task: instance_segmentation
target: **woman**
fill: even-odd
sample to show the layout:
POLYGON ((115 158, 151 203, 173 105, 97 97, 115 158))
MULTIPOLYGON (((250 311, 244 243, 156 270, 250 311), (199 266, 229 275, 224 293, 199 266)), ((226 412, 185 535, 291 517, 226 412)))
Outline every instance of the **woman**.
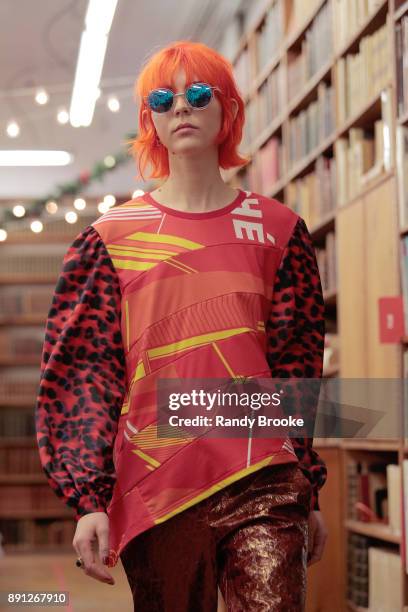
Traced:
POLYGON ((227 186, 219 170, 248 163, 237 151, 244 120, 244 106, 227 60, 204 44, 181 41, 162 49, 147 61, 136 84, 140 99, 139 134, 132 147, 142 176, 150 165, 150 176, 164 178, 160 188, 110 210, 81 232, 68 251, 48 318, 36 415, 40 457, 51 486, 75 511, 77 526, 73 544, 86 574, 109 584, 115 583, 103 564, 113 567, 120 556, 133 594, 135 611, 216 611, 218 584, 229 610, 304 610, 307 565, 320 560, 327 533, 319 508, 318 493, 326 479, 326 466, 312 447, 312 438, 224 438, 164 435, 157 417, 157 382, 163 378, 321 378, 324 340, 324 305, 315 255, 306 225, 300 217, 278 201, 227 186))

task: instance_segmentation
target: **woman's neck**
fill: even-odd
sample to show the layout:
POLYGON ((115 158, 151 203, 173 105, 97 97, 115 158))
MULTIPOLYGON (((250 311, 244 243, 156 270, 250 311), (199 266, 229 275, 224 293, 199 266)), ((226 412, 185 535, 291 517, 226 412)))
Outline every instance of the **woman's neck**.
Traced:
POLYGON ((182 156, 169 154, 169 164, 170 172, 168 177, 160 187, 150 193, 158 202, 179 210, 195 212, 203 212, 222 208, 232 201, 237 196, 237 190, 233 189, 226 184, 222 178, 218 164, 218 155, 206 156, 203 151, 195 156, 182 156))

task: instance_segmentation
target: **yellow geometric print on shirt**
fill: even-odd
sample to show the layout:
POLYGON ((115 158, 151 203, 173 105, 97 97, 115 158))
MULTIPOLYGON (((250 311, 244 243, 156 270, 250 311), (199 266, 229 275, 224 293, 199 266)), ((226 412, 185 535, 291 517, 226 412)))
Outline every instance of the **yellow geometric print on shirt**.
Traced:
POLYGON ((175 354, 193 347, 202 346, 214 341, 253 331, 253 329, 248 327, 240 327, 203 334, 171 343, 170 344, 148 349, 147 352, 149 359, 161 358, 166 355, 175 354))
MULTIPOLYGON (((187 443, 194 439, 194 436, 183 435, 178 437, 174 437, 174 427, 153 423, 141 431, 129 436, 125 430, 124 436, 137 448, 130 451, 146 462, 145 467, 151 470, 160 467, 161 462, 154 458, 146 451, 165 448, 187 443), (171 437, 165 437, 165 433, 172 433, 171 437), (160 438, 158 434, 160 430, 160 438)), ((134 429, 128 421, 127 421, 128 427, 134 429)))
MULTIPOLYGON (((180 247, 186 250, 194 250, 202 248, 204 245, 181 237, 165 234, 158 234, 140 231, 125 237, 126 240, 130 240, 142 243, 150 242, 155 244, 158 248, 147 248, 141 245, 135 247, 119 243, 115 244, 108 244, 107 249, 111 257, 113 263, 117 269, 127 269, 144 271, 154 268, 160 262, 168 261, 179 252, 169 250, 165 248, 159 248, 167 245, 172 245, 180 247), (129 259, 118 259, 118 257, 129 257, 129 259)), ((196 271, 180 262, 173 262, 172 264, 184 271, 196 271)))
POLYGON ((155 243, 162 244, 171 244, 179 246, 189 250, 193 250, 205 247, 204 245, 190 240, 182 237, 166 234, 159 234, 140 231, 125 237, 130 240, 155 243))

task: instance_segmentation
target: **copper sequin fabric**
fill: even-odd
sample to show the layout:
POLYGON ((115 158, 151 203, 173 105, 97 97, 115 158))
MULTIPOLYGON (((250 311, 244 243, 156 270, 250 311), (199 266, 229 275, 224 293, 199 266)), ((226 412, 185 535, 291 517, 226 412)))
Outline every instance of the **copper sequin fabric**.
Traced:
POLYGON ((217 587, 221 590, 229 612, 303 612, 305 608, 308 532, 308 519, 312 497, 312 485, 295 462, 264 467, 235 482, 186 510, 140 534, 129 542, 120 556, 132 593, 135 612, 217 612, 217 587))

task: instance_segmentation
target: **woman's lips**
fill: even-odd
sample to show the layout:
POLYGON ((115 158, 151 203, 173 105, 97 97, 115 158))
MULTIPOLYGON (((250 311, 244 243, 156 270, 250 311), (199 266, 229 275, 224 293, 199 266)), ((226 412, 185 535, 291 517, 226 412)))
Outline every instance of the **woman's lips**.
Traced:
POLYGON ((177 128, 175 131, 176 133, 190 130, 194 130, 197 129, 196 127, 192 126, 184 126, 177 128))

